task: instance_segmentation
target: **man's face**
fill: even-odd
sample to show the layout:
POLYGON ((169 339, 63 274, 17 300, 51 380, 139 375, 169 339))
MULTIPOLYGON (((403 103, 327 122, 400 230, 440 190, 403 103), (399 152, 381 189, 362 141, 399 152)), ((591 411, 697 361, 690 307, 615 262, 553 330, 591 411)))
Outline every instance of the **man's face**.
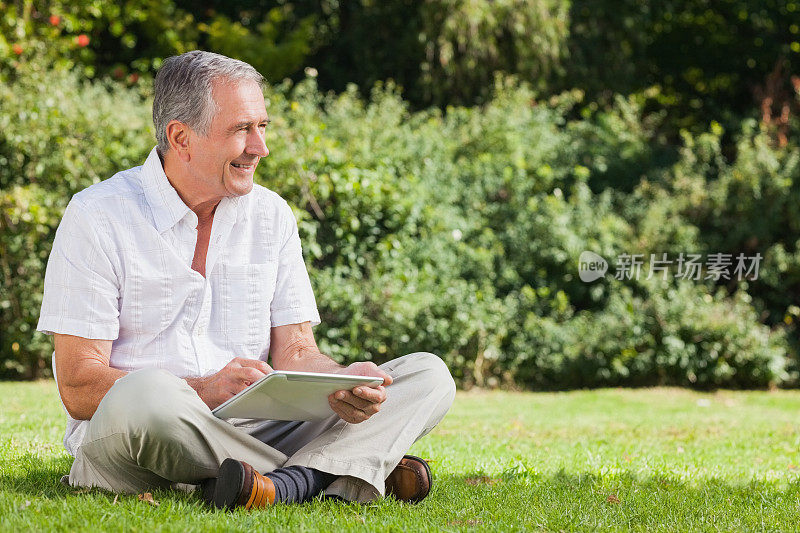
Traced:
POLYGON ((254 171, 260 159, 270 154, 264 142, 265 128, 269 121, 261 88, 257 83, 249 81, 215 81, 213 85, 213 96, 219 110, 213 117, 207 136, 203 136, 191 131, 189 170, 195 175, 199 195, 215 198, 242 196, 252 191, 254 171))

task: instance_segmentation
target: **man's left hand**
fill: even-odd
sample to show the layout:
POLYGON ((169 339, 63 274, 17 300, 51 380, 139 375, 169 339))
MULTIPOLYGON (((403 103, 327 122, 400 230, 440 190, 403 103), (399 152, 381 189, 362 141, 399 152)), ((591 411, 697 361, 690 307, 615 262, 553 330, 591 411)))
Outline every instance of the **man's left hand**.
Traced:
POLYGON ((336 372, 340 374, 374 376, 384 378, 384 385, 374 386, 361 385, 351 390, 339 390, 328 397, 331 408, 346 422, 355 424, 365 421, 380 410, 381 404, 385 401, 387 396, 385 387, 391 384, 393 380, 391 376, 382 370, 372 362, 356 362, 336 372))

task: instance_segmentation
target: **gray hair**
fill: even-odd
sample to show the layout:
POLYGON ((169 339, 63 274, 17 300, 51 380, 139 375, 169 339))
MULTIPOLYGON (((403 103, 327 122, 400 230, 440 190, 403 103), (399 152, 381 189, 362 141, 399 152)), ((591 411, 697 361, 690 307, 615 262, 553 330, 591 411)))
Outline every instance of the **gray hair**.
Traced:
POLYGON ((170 121, 177 120, 186 124, 200 135, 206 135, 214 115, 218 109, 213 97, 213 82, 218 79, 229 81, 250 80, 262 86, 265 78, 248 63, 214 53, 196 50, 176 56, 169 57, 164 61, 155 78, 154 88, 153 119, 158 147, 161 154, 165 154, 169 149, 166 128, 170 121))

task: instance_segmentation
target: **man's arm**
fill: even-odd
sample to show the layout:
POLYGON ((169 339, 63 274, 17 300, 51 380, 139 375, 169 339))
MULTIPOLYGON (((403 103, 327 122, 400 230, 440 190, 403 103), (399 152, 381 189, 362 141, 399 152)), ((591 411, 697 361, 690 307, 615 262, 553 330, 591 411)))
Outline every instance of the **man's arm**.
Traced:
POLYGON ((392 384, 392 377, 370 362, 358 362, 345 367, 339 364, 320 352, 315 340, 310 322, 291 324, 271 328, 271 345, 270 352, 273 366, 278 370, 286 370, 374 376, 384 378, 384 384, 377 387, 360 386, 351 390, 341 390, 329 396, 329 402, 332 408, 341 418, 350 423, 363 422, 379 411, 382 403, 386 398, 385 386, 392 384))
MULTIPOLYGON (((62 334, 55 334, 55 362, 59 392, 69 415, 78 420, 86 420, 92 417, 100 402, 117 380, 128 373, 110 366, 111 340, 97 340, 62 334)), ((211 410, 265 375, 273 370, 263 361, 240 358, 235 358, 216 374, 198 378, 185 378, 188 384, 197 392, 199 396, 211 410)))
POLYGON ((72 418, 79 420, 86 420, 92 417, 102 399, 117 379, 124 376, 127 372, 109 367, 110 355, 113 341, 90 339, 64 334, 54 334, 55 350, 55 368, 59 392, 65 407, 72 418))

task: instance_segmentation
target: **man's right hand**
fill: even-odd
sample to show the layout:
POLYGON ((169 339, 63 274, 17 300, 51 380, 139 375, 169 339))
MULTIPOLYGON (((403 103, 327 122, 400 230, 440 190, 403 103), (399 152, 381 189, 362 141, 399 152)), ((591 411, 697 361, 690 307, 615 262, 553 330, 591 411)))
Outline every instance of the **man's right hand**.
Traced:
POLYGON ((224 367, 216 373, 202 378, 186 378, 187 383, 196 391, 198 395, 210 409, 214 409, 255 382, 274 370, 266 363, 259 360, 237 357, 232 360, 224 367))

